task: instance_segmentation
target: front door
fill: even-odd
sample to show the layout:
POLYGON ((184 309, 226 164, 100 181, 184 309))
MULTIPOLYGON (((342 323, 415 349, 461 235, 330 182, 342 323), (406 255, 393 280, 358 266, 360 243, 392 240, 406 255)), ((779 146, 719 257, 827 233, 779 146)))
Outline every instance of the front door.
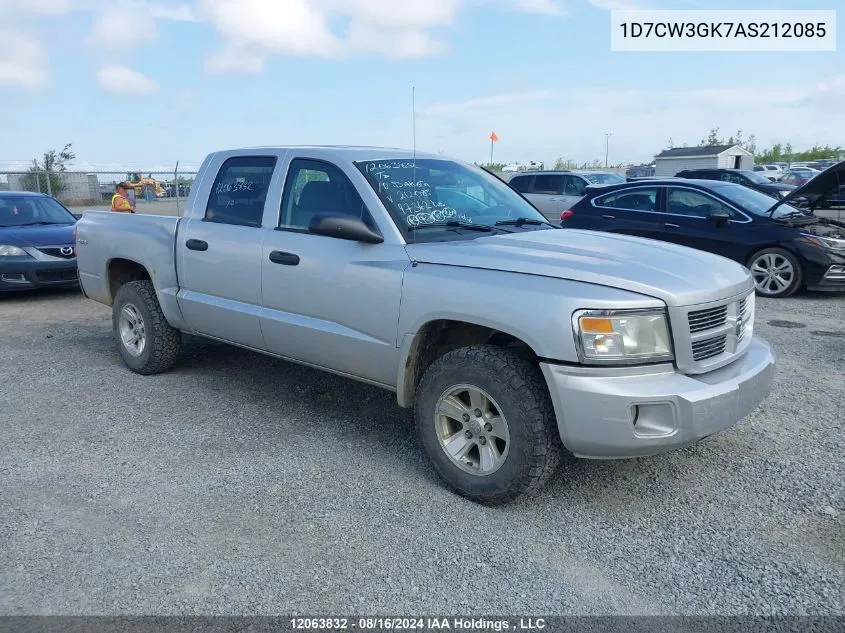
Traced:
POLYGON ((403 272, 411 263, 402 244, 368 244, 307 233, 311 218, 318 213, 337 213, 358 216, 375 229, 375 223, 352 183, 338 167, 328 162, 298 158, 292 160, 287 172, 277 230, 269 231, 262 248, 261 277, 263 288, 263 308, 261 312, 261 327, 270 352, 388 386, 395 385, 399 360, 397 337, 403 272))
POLYGON ((664 227, 667 231, 667 239, 675 243, 727 257, 743 263, 748 244, 754 242, 747 232, 755 230, 750 219, 716 198, 702 191, 683 187, 667 187, 666 194, 664 227), (726 212, 732 219, 726 224, 718 225, 708 217, 715 212, 726 212))
POLYGON ((210 189, 197 193, 207 201, 204 217, 186 219, 177 234, 178 274, 180 281, 178 302, 187 324, 195 332, 258 349, 265 348, 260 326, 262 245, 264 232, 261 227, 265 203, 276 160, 275 156, 240 156, 227 159, 220 167, 210 189))

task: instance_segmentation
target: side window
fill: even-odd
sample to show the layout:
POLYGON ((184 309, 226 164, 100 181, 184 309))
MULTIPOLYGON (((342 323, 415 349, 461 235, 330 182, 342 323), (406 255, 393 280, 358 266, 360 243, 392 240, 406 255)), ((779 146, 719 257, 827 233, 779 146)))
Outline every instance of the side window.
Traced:
POLYGON ((667 191, 667 213, 684 216, 706 218, 712 213, 718 211, 725 211, 734 219, 738 217, 733 210, 716 199, 700 192, 687 189, 675 188, 670 187, 667 191))
POLYGON ((341 170, 331 163, 307 159, 294 159, 291 163, 287 174, 282 201, 279 227, 295 230, 307 231, 313 219, 319 215, 347 215, 360 218, 373 230, 378 230, 369 212, 356 189, 341 170))
POLYGON ((213 184, 206 209, 205 220, 213 222, 256 227, 260 227, 269 185, 277 159, 271 156, 243 156, 227 159, 222 165, 213 184))
POLYGON ((540 174, 535 176, 532 193, 537 194, 545 194, 558 195, 562 193, 562 178, 560 175, 546 174, 540 174))
POLYGON ((576 196, 582 196, 584 195, 587 184, 583 179, 577 176, 568 175, 570 176, 564 176, 564 188, 563 192, 565 195, 576 196))
POLYGON ((531 187, 530 187, 533 176, 514 176, 509 182, 510 186, 516 191, 523 194, 530 193, 532 192, 531 187))
POLYGON ((594 203, 598 206, 625 210, 646 211, 656 211, 657 188, 638 188, 633 190, 625 190, 612 193, 596 199, 594 203))

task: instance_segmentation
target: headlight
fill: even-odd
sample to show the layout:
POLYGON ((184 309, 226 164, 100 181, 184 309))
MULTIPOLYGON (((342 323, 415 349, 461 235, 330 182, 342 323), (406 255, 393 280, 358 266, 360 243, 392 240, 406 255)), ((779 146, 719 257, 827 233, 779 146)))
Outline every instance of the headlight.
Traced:
POLYGON ((579 310, 573 314, 573 326, 579 354, 582 362, 592 364, 630 364, 673 360, 672 345, 665 311, 661 309, 644 310, 579 310))
POLYGON ((16 246, 8 245, 0 245, 0 256, 25 256, 28 254, 24 250, 16 246))
POLYGON ((836 238, 822 237, 815 235, 802 233, 802 236, 808 241, 819 246, 820 246, 835 250, 845 250, 845 240, 836 238))

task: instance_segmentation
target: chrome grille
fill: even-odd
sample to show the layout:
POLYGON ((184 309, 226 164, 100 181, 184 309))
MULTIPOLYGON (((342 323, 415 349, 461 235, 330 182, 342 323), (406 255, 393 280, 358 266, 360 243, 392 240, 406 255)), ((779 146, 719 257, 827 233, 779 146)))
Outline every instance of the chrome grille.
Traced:
POLYGON ((723 334, 718 336, 693 342, 692 345, 693 360, 699 362, 719 355, 724 353, 727 343, 727 335, 723 334))
POLYGON ((753 335, 753 326, 755 311, 755 297, 753 292, 742 297, 737 297, 701 304, 687 308, 683 307, 669 308, 671 322, 680 326, 673 329, 673 337, 675 344, 675 357, 678 368, 685 373, 696 374, 708 372, 731 363, 734 358, 743 353, 750 343, 753 335))
POLYGON ((692 333, 706 330, 721 326, 727 321, 727 304, 714 308, 689 312, 688 319, 689 329, 692 333))

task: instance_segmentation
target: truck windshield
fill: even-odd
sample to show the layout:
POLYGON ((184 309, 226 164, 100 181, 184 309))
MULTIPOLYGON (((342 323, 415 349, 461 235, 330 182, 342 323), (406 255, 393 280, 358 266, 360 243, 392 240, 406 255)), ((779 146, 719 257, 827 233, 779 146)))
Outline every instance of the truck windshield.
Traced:
POLYGON ((479 237, 483 232, 469 230, 458 225, 495 226, 520 220, 519 224, 511 224, 507 230, 533 230, 552 227, 543 215, 505 183, 482 169, 445 159, 387 159, 371 161, 355 162, 405 234, 413 227, 431 226, 431 231, 414 231, 415 241, 422 239, 437 239, 437 233, 453 232, 469 238, 479 237))
POLYGON ((51 224, 70 224, 76 222, 76 218, 63 206, 53 198, 42 196, 5 195, 0 197, 0 226, 6 227, 51 224))

